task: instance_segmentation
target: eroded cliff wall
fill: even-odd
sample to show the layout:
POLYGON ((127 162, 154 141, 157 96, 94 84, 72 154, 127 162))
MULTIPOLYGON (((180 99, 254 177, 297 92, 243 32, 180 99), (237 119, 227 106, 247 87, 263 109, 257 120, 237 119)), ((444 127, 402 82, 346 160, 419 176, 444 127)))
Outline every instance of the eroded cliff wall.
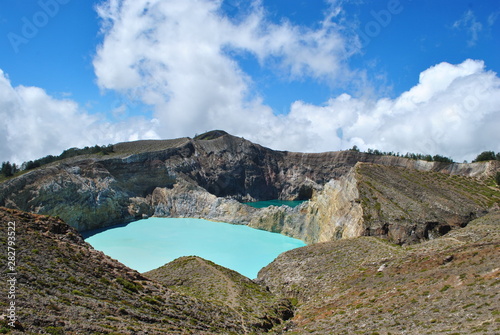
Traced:
POLYGON ((311 154, 276 151, 224 133, 213 138, 195 140, 187 138, 165 141, 144 141, 116 144, 112 155, 75 157, 34 170, 0 184, 0 205, 36 213, 57 215, 80 231, 123 223, 147 216, 182 217, 197 217, 251 226, 292 236, 311 243, 365 235, 382 235, 402 243, 431 237, 455 226, 461 226, 494 205, 498 198, 495 188, 487 185, 488 178, 499 169, 498 162, 466 164, 449 164, 408 160, 403 158, 378 156, 349 151, 311 154), (259 210, 243 205, 239 201, 268 200, 277 198, 288 200, 309 200, 297 208, 273 207, 259 210), (454 182, 454 176, 473 186, 465 190, 460 188, 465 184, 439 181, 443 178, 454 182), (436 187, 419 187, 428 184, 436 187), (413 171, 409 176, 403 171, 413 171), (452 190, 445 193, 442 188, 452 190))
POLYGON ((263 210, 251 219, 249 225, 256 228, 277 232, 300 239, 308 243, 322 242, 342 238, 360 237, 364 233, 363 224, 363 211, 359 202, 357 202, 358 196, 357 182, 353 168, 349 172, 337 179, 333 179, 326 183, 322 189, 315 192, 310 200, 293 209, 285 206, 268 208, 263 210))

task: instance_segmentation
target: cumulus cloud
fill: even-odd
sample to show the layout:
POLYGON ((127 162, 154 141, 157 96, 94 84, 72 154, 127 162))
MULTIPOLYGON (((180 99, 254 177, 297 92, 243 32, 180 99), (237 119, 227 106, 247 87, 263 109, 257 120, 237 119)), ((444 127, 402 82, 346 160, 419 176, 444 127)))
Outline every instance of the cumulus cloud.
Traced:
POLYGON ((365 150, 369 148, 403 153, 412 152, 434 154, 446 154, 457 160, 465 159, 471 160, 480 152, 487 149, 500 151, 500 136, 496 129, 500 129, 500 78, 494 73, 486 70, 482 61, 467 60, 460 64, 441 63, 422 72, 418 84, 395 99, 364 100, 354 98, 346 94, 330 99, 325 106, 316 106, 298 102, 293 105, 288 118, 310 124, 310 131, 321 139, 316 145, 325 150, 331 144, 345 149, 356 145, 365 150))
MULTIPOLYGON (((251 76, 242 70, 235 55, 248 54, 256 58, 262 67, 273 66, 292 80, 307 78, 316 80, 352 78, 345 61, 358 50, 347 47, 350 43, 336 19, 341 11, 338 1, 333 1, 322 22, 314 29, 294 25, 284 19, 279 24, 268 21, 262 3, 254 0, 248 13, 237 21, 229 19, 221 10, 222 1, 192 0, 134 0, 109 0, 99 7, 98 12, 103 21, 104 40, 93 61, 101 89, 119 91, 153 106, 162 138, 184 136, 216 128, 225 130, 277 149, 301 151, 323 151, 345 149, 355 145, 365 149, 369 147, 387 151, 434 153, 449 155, 456 159, 470 159, 484 148, 498 149, 498 136, 494 130, 499 121, 498 76, 485 70, 484 62, 469 60, 457 65, 441 63, 421 73, 418 85, 394 99, 362 99, 343 94, 319 106, 300 101, 293 102, 287 115, 277 115, 255 94, 251 76)), ((481 28, 472 12, 468 12, 454 26, 469 29, 474 42, 481 28)))
POLYGON ((21 86, 13 87, 4 72, 0 69, 0 144, 0 160, 18 163, 39 158, 51 154, 56 155, 71 147, 80 147, 98 144, 106 144, 145 137, 157 137, 150 121, 138 120, 131 121, 121 124, 113 124, 104 122, 96 115, 91 115, 81 110, 77 103, 71 100, 61 100, 51 97, 42 88, 21 86))
POLYGON ((252 134, 258 127, 271 128, 268 121, 273 119, 273 113, 252 90, 252 78, 243 71, 233 56, 247 54, 256 58, 261 65, 275 68, 280 74, 295 79, 307 77, 322 80, 334 80, 345 76, 347 68, 344 63, 350 52, 334 21, 337 10, 331 9, 317 29, 295 26, 286 20, 278 24, 267 21, 264 9, 259 1, 254 1, 248 14, 236 21, 226 17, 221 9, 222 1, 192 0, 166 0, 162 1, 136 0, 106 1, 97 10, 103 22, 104 43, 98 48, 94 63, 98 83, 102 89, 119 91, 152 106, 162 126, 162 137, 175 137, 215 128, 225 128, 230 131, 242 134, 252 134))

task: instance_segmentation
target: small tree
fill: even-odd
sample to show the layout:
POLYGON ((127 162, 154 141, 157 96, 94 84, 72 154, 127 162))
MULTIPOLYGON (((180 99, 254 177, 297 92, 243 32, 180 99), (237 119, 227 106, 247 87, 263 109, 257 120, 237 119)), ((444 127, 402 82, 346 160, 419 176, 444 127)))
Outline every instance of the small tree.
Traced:
POLYGON ((350 151, 359 152, 360 152, 360 150, 355 144, 350 150, 350 151))
POLYGON ((20 167, 15 163, 12 163, 12 173, 15 174, 20 171, 20 167))
POLYGON ((439 155, 435 155, 432 157, 433 161, 437 162, 452 163, 453 163, 453 160, 450 158, 443 156, 439 155))
POLYGON ((34 169, 41 166, 40 162, 38 161, 30 161, 23 163, 23 165, 25 170, 29 170, 34 169))
POLYGON ((481 153, 480 153, 473 162, 479 162, 484 161, 495 160, 496 158, 496 156, 494 152, 492 151, 485 151, 481 153))
POLYGON ((432 162, 433 160, 432 156, 429 154, 425 155, 423 155, 422 159, 426 161, 432 162))
POLYGON ((496 175, 495 179, 498 186, 500 186, 500 172, 497 172, 496 175))
POLYGON ((8 160, 7 162, 3 162, 1 168, 1 173, 6 177, 14 176, 13 175, 13 168, 10 162, 8 160))

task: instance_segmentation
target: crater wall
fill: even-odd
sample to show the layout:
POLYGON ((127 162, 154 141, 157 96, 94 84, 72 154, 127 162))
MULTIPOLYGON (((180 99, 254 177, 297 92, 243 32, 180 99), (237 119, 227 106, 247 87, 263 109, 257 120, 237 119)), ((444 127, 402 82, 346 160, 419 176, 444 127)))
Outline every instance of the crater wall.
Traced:
POLYGON ((486 180, 499 170, 499 162, 464 164, 451 164, 417 161, 396 157, 378 156, 350 151, 307 154, 271 150, 246 140, 222 132, 213 137, 202 139, 185 138, 165 141, 142 141, 116 144, 112 155, 75 157, 45 166, 4 182, 0 186, 0 205, 35 213, 59 216, 79 231, 105 227, 149 216, 178 217, 197 217, 240 224, 285 234, 312 243, 365 235, 387 236, 399 243, 422 239, 453 226, 460 226, 480 215, 497 202, 496 193, 477 197, 450 184, 440 185, 453 190, 445 194, 438 188, 415 187, 420 183, 437 183, 438 177, 460 176, 483 187, 486 180), (309 200, 297 208, 273 207, 259 210, 239 203, 243 201, 273 200, 309 200), (409 177, 400 171, 415 171, 415 175, 409 177), (423 181, 423 174, 429 180, 423 181), (404 184, 404 190, 398 190, 404 184))

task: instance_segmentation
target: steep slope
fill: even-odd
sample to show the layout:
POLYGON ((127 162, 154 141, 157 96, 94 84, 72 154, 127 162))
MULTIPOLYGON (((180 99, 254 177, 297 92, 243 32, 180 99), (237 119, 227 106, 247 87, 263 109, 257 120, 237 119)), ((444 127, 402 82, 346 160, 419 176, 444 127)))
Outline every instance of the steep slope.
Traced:
POLYGON ((404 248, 373 237, 365 237, 321 243, 287 252, 261 271, 258 278, 274 292, 295 300, 297 307, 296 315, 286 326, 283 332, 288 334, 433 334, 442 333, 465 334, 498 334, 500 330, 499 312, 500 308, 500 212, 496 212, 473 221, 465 228, 455 230, 444 236, 424 243, 404 248))
POLYGON ((307 243, 314 243, 328 241, 341 238, 357 237, 363 235, 364 231, 363 220, 363 212, 360 204, 356 201, 359 197, 356 177, 352 169, 342 176, 326 183, 320 190, 314 191, 310 200, 293 209, 285 206, 277 207, 272 207, 262 210, 250 220, 249 226, 257 228, 280 233, 301 239, 307 243))
MULTIPOLYGON (((191 294, 177 292, 130 269, 89 246, 76 231, 59 219, 0 208, 0 221, 2 225, 0 232, 1 250, 0 259, 3 266, 1 277, 5 284, 8 279, 16 278, 15 284, 9 286, 9 294, 0 294, 0 306, 5 312, 13 301, 16 308, 15 314, 19 321, 17 327, 29 333, 113 334, 244 334, 251 331, 261 333, 267 328, 262 325, 246 323, 254 317, 250 311, 244 320, 240 312, 226 306, 195 297, 191 294), (15 222, 15 263, 12 269, 7 268, 8 222, 15 222)), ((233 290, 246 290, 246 284, 233 280, 233 290)), ((2 332, 10 329, 4 319, 1 324, 2 332)), ((266 310, 262 308, 259 315, 266 315, 266 310)), ((210 286, 211 278, 206 281, 210 286)))
POLYGON ((392 241, 399 244, 420 242, 431 238, 440 236, 457 227, 464 227, 472 220, 484 214, 489 209, 500 204, 500 188, 491 185, 488 181, 466 176, 450 175, 432 171, 420 171, 395 167, 363 163, 359 163, 356 167, 359 195, 359 201, 362 205, 365 230, 365 235, 376 236, 386 236, 392 241))
MULTIPOLYGON (((494 212, 475 220, 465 228, 456 229, 443 236, 421 244, 402 247, 374 237, 363 237, 316 244, 284 253, 259 273, 259 285, 231 271, 196 257, 184 257, 158 269, 142 275, 95 250, 85 243, 75 230, 58 219, 1 208, 0 219, 4 227, 0 232, 2 247, 1 260, 6 266, 7 222, 16 222, 16 275, 9 275, 10 269, 3 268, 2 280, 15 277, 16 315, 20 321, 16 327, 29 333, 138 334, 262 334, 271 330, 278 334, 352 334, 359 333, 400 334, 434 334, 439 333, 462 334, 497 334, 500 330, 500 268, 500 212, 494 212), (282 319, 292 317, 287 299, 295 306, 295 316, 281 327, 282 319)), ((6 311, 12 299, 6 295, 0 295, 0 307, 6 311)), ((2 332, 10 331, 4 319, 0 325, 2 332)))
POLYGON ((270 329, 279 324, 293 315, 292 307, 287 299, 278 299, 268 291, 251 280, 234 271, 220 266, 214 263, 195 256, 190 256, 177 259, 157 269, 143 274, 147 277, 153 279, 171 289, 209 302, 229 309, 241 317, 243 327, 253 324, 255 329, 270 329))

